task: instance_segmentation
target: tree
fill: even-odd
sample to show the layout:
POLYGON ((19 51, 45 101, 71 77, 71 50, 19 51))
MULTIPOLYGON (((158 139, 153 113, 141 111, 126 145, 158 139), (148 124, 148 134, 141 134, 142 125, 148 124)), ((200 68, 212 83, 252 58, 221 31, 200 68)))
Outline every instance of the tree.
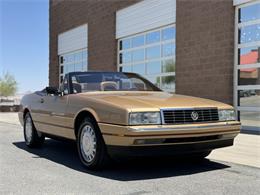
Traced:
POLYGON ((6 96, 4 97, 15 95, 15 94, 17 91, 17 83, 13 75, 12 75, 7 72, 8 73, 3 74, 3 75, 2 79, 0 76, 0 96, 6 96))

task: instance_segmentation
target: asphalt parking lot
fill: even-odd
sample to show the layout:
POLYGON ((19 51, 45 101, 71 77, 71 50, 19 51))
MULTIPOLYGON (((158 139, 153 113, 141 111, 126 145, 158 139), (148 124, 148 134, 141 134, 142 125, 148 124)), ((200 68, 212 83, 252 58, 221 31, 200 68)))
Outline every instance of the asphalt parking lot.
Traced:
POLYGON ((87 170, 82 167, 78 159, 74 143, 65 143, 48 139, 42 149, 28 149, 25 145, 23 139, 22 130, 19 125, 0 122, 0 187, 0 194, 107 194, 128 194, 135 195, 152 193, 153 194, 256 194, 260 194, 260 169, 253 167, 213 160, 206 160, 199 162, 190 162, 160 159, 140 160, 128 162, 115 163, 107 169, 100 172, 92 172, 87 170))

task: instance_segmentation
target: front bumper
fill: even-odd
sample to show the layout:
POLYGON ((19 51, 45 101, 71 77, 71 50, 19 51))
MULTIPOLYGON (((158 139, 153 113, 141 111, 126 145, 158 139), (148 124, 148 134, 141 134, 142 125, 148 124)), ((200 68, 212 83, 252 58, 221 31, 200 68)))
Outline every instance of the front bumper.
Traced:
POLYGON ((99 123, 100 128, 105 142, 107 146, 108 152, 111 156, 145 156, 185 154, 192 153, 210 151, 217 148, 232 146, 234 139, 240 131, 240 123, 236 121, 224 122, 202 124, 182 125, 175 125, 131 126, 123 126, 99 123))
POLYGON ((194 143, 186 143, 175 145, 166 145, 144 146, 113 146, 109 145, 107 146, 108 152, 111 156, 115 157, 122 156, 132 157, 149 156, 159 156, 180 155, 186 155, 195 153, 204 152, 210 151, 214 149, 223 147, 232 146, 233 144, 233 139, 221 139, 223 140, 218 140, 202 142, 194 143))
POLYGON ((115 125, 100 123, 99 124, 100 129, 104 139, 106 145, 115 146, 137 146, 160 145, 175 145, 186 144, 201 143, 207 141, 211 142, 215 141, 226 140, 233 140, 236 135, 240 132, 240 122, 236 121, 231 121, 229 122, 207 123, 196 124, 174 125, 165 125, 127 126, 115 125), (136 140, 149 140, 145 143, 137 142, 136 140), (157 141, 161 139, 166 141, 161 143, 157 141), (153 139, 156 142, 152 142, 153 139))

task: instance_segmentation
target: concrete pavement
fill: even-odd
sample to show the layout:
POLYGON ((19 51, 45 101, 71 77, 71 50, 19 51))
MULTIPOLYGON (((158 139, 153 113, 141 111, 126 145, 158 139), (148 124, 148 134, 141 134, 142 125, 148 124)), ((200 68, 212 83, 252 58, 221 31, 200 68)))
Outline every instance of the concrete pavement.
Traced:
POLYGON ((258 135, 243 134, 239 134, 235 139, 234 144, 233 146, 215 150, 208 156, 209 159, 213 159, 222 161, 231 162, 244 165, 253 166, 260 168, 260 136, 258 135))
POLYGON ((20 124, 18 117, 18 113, 14 112, 0 112, 0 122, 5 123, 13 124, 17 125, 21 125, 20 124))
POLYGON ((203 195, 220 194, 237 195, 241 194, 254 195, 260 194, 260 169, 211 159, 198 162, 187 161, 166 160, 162 158, 140 160, 113 164, 112 166, 100 172, 95 172, 89 171, 82 167, 77 155, 76 145, 72 143, 60 142, 49 139, 47 139, 42 148, 36 149, 30 149, 24 145, 22 128, 19 125, 0 122, 0 194, 68 194, 109 194, 113 195, 117 194, 128 195, 155 194, 194 194, 203 195))

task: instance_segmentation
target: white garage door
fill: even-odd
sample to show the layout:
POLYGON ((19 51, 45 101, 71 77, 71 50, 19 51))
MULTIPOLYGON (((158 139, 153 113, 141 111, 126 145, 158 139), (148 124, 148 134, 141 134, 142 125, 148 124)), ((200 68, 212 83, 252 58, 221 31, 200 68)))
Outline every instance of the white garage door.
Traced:
POLYGON ((62 82, 64 75, 69 72, 82 71, 87 71, 88 67, 88 51, 87 47, 88 43, 88 28, 87 24, 77 27, 65 32, 58 35, 58 50, 60 70, 59 69, 60 77, 60 82, 62 82))
POLYGON ((116 37, 117 39, 138 33, 154 29, 171 24, 175 23, 176 19, 176 0, 145 0, 124 9, 120 10, 116 13, 116 37))
POLYGON ((86 48, 87 48, 88 40, 88 27, 87 25, 83 25, 65 32, 58 35, 58 55, 70 52, 81 49, 86 48))

